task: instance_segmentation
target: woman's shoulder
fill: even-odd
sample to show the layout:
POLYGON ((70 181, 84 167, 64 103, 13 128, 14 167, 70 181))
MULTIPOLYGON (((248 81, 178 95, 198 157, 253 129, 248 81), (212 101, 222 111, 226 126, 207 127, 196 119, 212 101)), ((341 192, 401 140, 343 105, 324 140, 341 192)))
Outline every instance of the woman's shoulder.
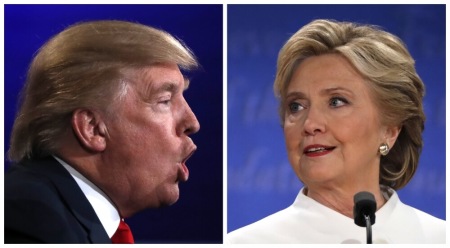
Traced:
POLYGON ((417 227, 423 235, 425 239, 428 243, 445 243, 446 239, 446 221, 438 218, 430 214, 416 208, 412 206, 401 203, 398 210, 399 210, 405 214, 404 223, 411 223, 411 225, 416 225, 417 227))
POLYGON ((445 229, 446 224, 445 220, 440 219, 430 214, 402 202, 396 192, 394 192, 391 197, 392 198, 394 202, 394 206, 396 205, 398 209, 397 210, 404 214, 409 215, 412 213, 417 217, 417 219, 421 224, 429 226, 430 225, 438 227, 444 227, 445 229))
POLYGON ((430 214, 410 206, 407 207, 409 207, 414 211, 421 224, 425 229, 427 228, 431 228, 434 230, 443 230, 444 234, 445 233, 446 225, 446 221, 438 218, 430 214))
POLYGON ((445 243, 446 241, 446 221, 435 217, 427 213, 415 208, 411 207, 416 214, 417 217, 419 221, 421 227, 422 227, 425 238, 431 243, 445 243))

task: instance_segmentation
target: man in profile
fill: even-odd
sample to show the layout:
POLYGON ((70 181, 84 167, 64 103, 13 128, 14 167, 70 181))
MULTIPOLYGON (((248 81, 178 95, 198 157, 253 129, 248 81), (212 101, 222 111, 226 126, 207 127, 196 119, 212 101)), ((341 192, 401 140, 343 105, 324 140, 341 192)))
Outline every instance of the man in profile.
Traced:
POLYGON ((133 243, 133 238, 123 219, 145 209, 170 205, 177 201, 179 196, 178 183, 186 181, 190 175, 185 162, 197 148, 188 136, 199 131, 199 123, 183 96, 189 82, 180 71, 197 68, 197 61, 190 50, 168 33, 148 26, 122 21, 93 21, 71 26, 48 41, 38 52, 31 64, 22 94, 21 105, 13 126, 9 159, 15 163, 5 175, 5 243, 133 243))

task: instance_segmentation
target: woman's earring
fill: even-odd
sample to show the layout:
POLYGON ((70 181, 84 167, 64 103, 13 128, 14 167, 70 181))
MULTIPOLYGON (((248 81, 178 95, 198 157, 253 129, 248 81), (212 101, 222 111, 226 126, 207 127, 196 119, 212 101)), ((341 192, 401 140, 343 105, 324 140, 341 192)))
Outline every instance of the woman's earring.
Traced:
POLYGON ((380 154, 384 156, 385 156, 389 153, 389 149, 390 149, 388 145, 389 144, 384 143, 380 145, 379 150, 380 154))

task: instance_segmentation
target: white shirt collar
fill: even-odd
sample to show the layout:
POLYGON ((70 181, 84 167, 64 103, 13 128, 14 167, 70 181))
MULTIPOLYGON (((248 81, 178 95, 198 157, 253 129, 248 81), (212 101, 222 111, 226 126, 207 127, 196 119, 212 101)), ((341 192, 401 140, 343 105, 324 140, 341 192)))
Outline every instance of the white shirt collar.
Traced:
POLYGON ((80 173, 60 158, 53 156, 58 162, 62 164, 65 169, 70 173, 92 206, 109 237, 111 238, 116 231, 119 225, 120 217, 118 212, 114 205, 106 194, 100 189, 86 178, 80 173))
MULTIPOLYGON (((400 201, 396 191, 389 187, 384 185, 379 185, 384 198, 386 199, 386 203, 382 206, 376 212, 376 223, 378 223, 378 226, 387 222, 392 214, 394 210, 400 201)), ((308 197, 305 193, 306 187, 303 187, 298 194, 293 204, 294 208, 307 206, 308 208, 312 208, 323 211, 321 213, 327 213, 330 219, 334 216, 341 219, 341 221, 346 221, 350 220, 353 224, 353 219, 338 212, 318 202, 312 198, 308 197)))

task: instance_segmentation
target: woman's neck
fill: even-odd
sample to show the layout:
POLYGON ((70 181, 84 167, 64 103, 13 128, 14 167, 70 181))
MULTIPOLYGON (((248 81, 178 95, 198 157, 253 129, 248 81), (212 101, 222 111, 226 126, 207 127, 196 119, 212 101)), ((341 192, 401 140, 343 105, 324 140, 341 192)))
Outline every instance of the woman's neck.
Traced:
POLYGON ((354 194, 355 194, 361 191, 366 191, 370 192, 374 195, 377 205, 377 210, 383 206, 386 202, 386 199, 384 198, 379 186, 369 189, 359 190, 339 190, 335 188, 331 189, 327 189, 310 187, 306 187, 303 193, 307 196, 311 198, 325 206, 338 212, 348 217, 353 219, 354 194))

